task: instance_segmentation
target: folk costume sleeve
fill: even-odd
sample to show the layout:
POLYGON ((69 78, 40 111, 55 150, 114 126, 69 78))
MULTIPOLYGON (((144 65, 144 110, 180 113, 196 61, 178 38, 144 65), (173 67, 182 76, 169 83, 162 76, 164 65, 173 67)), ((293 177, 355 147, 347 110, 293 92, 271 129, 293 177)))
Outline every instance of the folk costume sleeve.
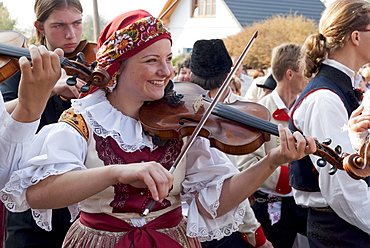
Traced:
POLYGON ((9 178, 12 171, 17 169, 20 162, 22 158, 22 154, 26 152, 30 146, 31 141, 34 136, 36 131, 39 124, 39 120, 29 123, 22 123, 15 120, 6 112, 2 96, 0 95, 0 184, 1 188, 3 187, 9 178))
POLYGON ((242 223, 246 208, 249 203, 248 198, 232 210, 223 216, 217 217, 216 211, 219 205, 219 199, 223 183, 227 179, 239 172, 236 167, 232 164, 225 154, 214 148, 210 148, 209 140, 202 138, 198 138, 188 153, 186 158, 187 164, 187 170, 185 180, 183 183, 183 190, 182 199, 189 204, 188 220, 187 235, 191 237, 197 237, 201 241, 209 241, 213 239, 220 239, 238 230, 238 226, 242 223), (195 200, 195 194, 198 193, 199 200, 202 205, 213 218, 211 219, 200 215, 195 200))
MULTIPOLYGON (((24 158, 19 170, 13 172, 9 181, 2 190, 0 194, 6 207, 13 212, 21 212, 30 208, 26 200, 26 192, 27 188, 52 175, 59 175, 72 170, 86 169, 84 165, 84 161, 86 153, 86 141, 73 127, 65 123, 57 123, 43 127, 30 146, 30 150, 24 158)), ((38 225, 45 230, 50 231, 52 227, 51 225, 52 209, 32 209, 33 215, 38 225)), ((78 204, 69 207, 70 212, 73 220, 77 216, 79 211, 78 204)))

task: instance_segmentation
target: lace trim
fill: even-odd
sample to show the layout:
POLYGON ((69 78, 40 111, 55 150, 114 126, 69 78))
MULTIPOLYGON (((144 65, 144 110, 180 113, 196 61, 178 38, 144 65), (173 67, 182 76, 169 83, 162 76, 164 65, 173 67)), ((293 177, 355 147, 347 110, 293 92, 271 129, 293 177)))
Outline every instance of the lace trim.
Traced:
POLYGON ((4 204, 7 209, 12 212, 20 212, 25 211, 30 208, 26 200, 25 193, 28 187, 36 184, 40 181, 45 179, 50 176, 55 175, 59 175, 67 172, 72 170, 80 168, 79 166, 70 166, 61 170, 54 167, 56 165, 51 165, 41 169, 40 168, 34 169, 35 173, 32 173, 27 170, 20 170, 13 172, 11 177, 9 181, 5 186, 0 193, 0 197, 4 204), (32 177, 26 176, 31 174, 33 175, 32 177), (40 169, 43 172, 37 173, 40 169))
MULTIPOLYGON (((31 178, 26 178, 23 176, 28 174, 24 170, 16 171, 13 174, 10 181, 6 185, 6 186, 0 193, 1 201, 3 201, 4 205, 9 211, 14 212, 22 212, 28 210, 30 207, 26 200, 26 191, 25 189, 32 185, 36 184, 40 181, 50 176, 55 175, 59 175, 72 170, 73 168, 66 169, 62 170, 58 170, 54 168, 49 168, 45 173, 40 176, 34 176, 31 178), (17 201, 18 197, 20 199, 17 201)), ((52 209, 32 209, 32 214, 35 221, 38 226, 43 229, 47 231, 51 231, 52 229, 51 223, 52 213, 52 209)), ((68 207, 71 215, 71 222, 77 218, 83 204, 84 203, 79 203, 68 207)))
MULTIPOLYGON (((234 222, 229 223, 225 226, 226 223, 222 223, 223 227, 217 227, 214 229, 210 230, 206 227, 200 227, 198 223, 190 223, 190 218, 188 221, 187 235, 192 238, 197 237, 200 242, 210 241, 215 239, 219 240, 224 237, 230 235, 234 232, 239 230, 239 225, 243 224, 243 219, 246 213, 245 209, 247 208, 247 204, 249 204, 249 200, 247 199, 237 206, 230 218, 234 222)), ((217 200, 213 203, 209 205, 210 209, 209 211, 213 218, 217 220, 217 210, 219 206, 219 199, 221 192, 224 180, 230 177, 226 175, 219 180, 216 187, 217 196, 217 200)), ((192 201, 195 201, 195 195, 193 195, 192 201)), ((222 218, 223 216, 218 217, 222 218)))
POLYGON ((239 225, 243 224, 243 219, 246 212, 245 211, 246 207, 247 201, 244 201, 238 206, 233 215, 233 222, 221 227, 213 229, 214 230, 208 230, 208 228, 204 227, 199 227, 198 223, 188 223, 187 231, 187 235, 192 238, 198 238, 199 241, 202 242, 214 240, 219 240, 226 236, 230 236, 233 232, 235 232, 239 230, 239 225))
POLYGON ((144 147, 148 147, 153 151, 156 147, 152 141, 151 137, 143 134, 141 124, 136 120, 124 115, 110 104, 105 95, 104 90, 99 90, 86 97, 72 101, 72 105, 76 114, 82 114, 94 133, 99 136, 105 138, 109 136, 114 139, 122 150, 126 152, 133 152, 141 149, 144 147), (133 133, 125 133, 124 126, 132 126, 133 133), (138 140, 137 135, 141 135, 138 140))
POLYGON ((109 131, 107 130, 94 119, 90 112, 87 112, 88 123, 91 125, 93 132, 97 135, 101 137, 106 138, 109 136, 113 138, 117 143, 122 150, 126 152, 133 152, 139 150, 140 150, 145 147, 149 147, 152 151, 153 150, 157 147, 154 147, 150 139, 150 142, 143 139, 139 142, 135 144, 126 144, 121 137, 120 133, 116 131, 109 131))

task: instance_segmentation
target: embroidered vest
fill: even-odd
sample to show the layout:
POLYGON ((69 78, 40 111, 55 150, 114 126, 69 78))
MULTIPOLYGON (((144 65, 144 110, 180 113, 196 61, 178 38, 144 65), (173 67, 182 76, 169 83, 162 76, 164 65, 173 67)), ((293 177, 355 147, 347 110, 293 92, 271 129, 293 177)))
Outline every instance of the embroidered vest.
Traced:
MULTIPOLYGON (((348 117, 359 105, 359 99, 360 97, 359 92, 353 89, 350 78, 343 72, 333 67, 323 64, 319 72, 304 89, 293 108, 291 115, 292 116, 297 108, 308 95, 319 89, 329 89, 338 95, 341 99, 347 111, 348 117)), ((297 161, 293 161, 289 169, 289 182, 292 187, 298 190, 312 192, 316 192, 320 191, 318 180, 318 173, 308 155, 307 156, 297 161)), ((289 126, 292 131, 300 131, 295 126, 291 117, 289 126)))
MULTIPOLYGON (((152 151, 147 147, 131 153, 123 151, 114 139, 110 137, 104 138, 93 134, 92 137, 89 137, 89 131, 86 125, 84 118, 79 114, 75 114, 72 108, 65 111, 58 121, 67 123, 76 129, 88 143, 89 138, 94 139, 96 143, 95 148, 99 158, 103 161, 104 165, 119 164, 138 163, 142 162, 155 161, 163 165, 166 169, 170 169, 180 152, 183 144, 182 141, 174 140, 169 140, 162 146, 158 147, 152 151)), ((127 184, 118 183, 114 185, 114 198, 110 205, 113 209, 113 213, 142 213, 152 198, 150 191, 146 188, 136 188, 127 184)), ((152 211, 157 211, 169 207, 172 203, 166 199, 159 203, 157 202, 152 211)))

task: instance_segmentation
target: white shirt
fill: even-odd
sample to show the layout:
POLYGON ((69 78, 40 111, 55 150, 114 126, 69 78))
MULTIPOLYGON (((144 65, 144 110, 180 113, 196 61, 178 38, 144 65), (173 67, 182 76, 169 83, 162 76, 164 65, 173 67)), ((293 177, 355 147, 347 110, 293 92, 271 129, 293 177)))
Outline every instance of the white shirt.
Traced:
POLYGON ((247 74, 242 73, 240 78, 241 82, 241 95, 243 98, 246 94, 246 93, 251 85, 253 81, 253 78, 246 75, 247 74))
MULTIPOLYGON (((313 155, 309 155, 316 169, 319 173, 319 185, 322 192, 306 192, 294 190, 294 196, 297 204, 313 207, 324 207, 330 205, 333 210, 343 219, 367 233, 370 234, 370 194, 369 189, 365 181, 352 179, 345 171, 339 170, 333 175, 329 175, 328 171, 332 167, 329 164, 322 168, 317 166, 316 162, 319 157, 313 155)), ((350 142, 347 131, 342 129, 348 122, 348 115, 345 107, 339 96, 331 91, 326 89, 321 89, 312 93, 305 98, 295 112, 292 118, 296 126, 305 134, 317 138, 319 142, 327 138, 333 139, 330 148, 334 148, 339 144, 342 148, 344 153, 356 153, 350 142)), ((353 87, 357 80, 357 76, 353 71, 341 64, 335 61, 326 59, 324 63, 334 67, 344 72, 351 78, 353 87)))
MULTIPOLYGON (((250 203, 247 199, 231 211, 224 215, 216 218, 216 214, 220 193, 224 180, 239 172, 228 159, 225 154, 211 147, 208 139, 198 137, 187 153, 185 179, 182 183, 183 190, 180 198, 189 204, 187 236, 197 237, 201 240, 219 239, 237 230, 243 219, 246 205, 250 203), (195 201, 195 192, 199 193, 198 200, 214 219, 210 219, 200 215, 195 201)), ((89 159, 88 146, 82 136, 69 124, 59 122, 43 127, 36 137, 32 145, 19 170, 14 172, 10 180, 1 191, 2 198, 6 198, 13 212, 19 212, 29 209, 25 192, 28 187, 51 175, 58 175, 73 170, 86 170, 85 159, 89 159)), ((104 91, 100 90, 88 96, 72 102, 75 111, 82 114, 90 130, 96 135, 103 137, 111 136, 123 151, 137 151, 145 146, 155 149, 150 137, 143 134, 141 123, 136 120, 124 115, 113 107, 106 98, 104 91)), ((33 217, 37 219, 36 223, 41 227, 47 230, 51 230, 51 210, 33 210, 33 217)), ((69 207, 73 218, 78 210, 78 204, 69 207)), ((96 163, 100 167, 101 161, 96 163)))
POLYGON ((7 182, 12 171, 17 169, 23 153, 27 151, 30 146, 31 141, 36 131, 39 124, 39 120, 35 121, 31 123, 22 123, 15 120, 6 112, 3 99, 0 92, 0 188, 4 187, 5 183, 7 182))

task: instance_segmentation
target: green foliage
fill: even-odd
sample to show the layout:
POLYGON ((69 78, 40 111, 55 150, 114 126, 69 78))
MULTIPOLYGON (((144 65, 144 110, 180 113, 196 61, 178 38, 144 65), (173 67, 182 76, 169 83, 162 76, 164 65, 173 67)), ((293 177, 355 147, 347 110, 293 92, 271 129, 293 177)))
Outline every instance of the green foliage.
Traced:
POLYGON ((6 6, 4 6, 3 2, 0 2, 0 30, 15 30, 15 25, 17 24, 17 20, 15 19, 11 19, 10 14, 6 6))
MULTIPOLYGON (((82 39, 87 39, 85 40, 93 41, 95 40, 94 35, 94 25, 93 16, 91 15, 86 15, 83 22, 83 32, 82 39)), ((98 34, 100 33, 100 32, 105 26, 108 22, 108 20, 101 16, 99 16, 99 25, 100 31, 99 29, 98 34)))
POLYGON ((318 30, 314 20, 294 14, 288 15, 277 15, 259 22, 257 22, 250 26, 245 27, 243 31, 237 34, 224 39, 225 44, 231 56, 239 56, 242 52, 255 31, 258 31, 258 35, 253 45, 244 59, 243 64, 253 68, 262 68, 266 69, 270 66, 271 56, 271 52, 273 48, 283 43, 292 42, 301 45, 310 34, 317 33, 318 30))
POLYGON ((186 54, 180 54, 180 55, 172 59, 172 63, 174 67, 175 66, 177 65, 179 61, 183 60, 185 58, 186 54))

